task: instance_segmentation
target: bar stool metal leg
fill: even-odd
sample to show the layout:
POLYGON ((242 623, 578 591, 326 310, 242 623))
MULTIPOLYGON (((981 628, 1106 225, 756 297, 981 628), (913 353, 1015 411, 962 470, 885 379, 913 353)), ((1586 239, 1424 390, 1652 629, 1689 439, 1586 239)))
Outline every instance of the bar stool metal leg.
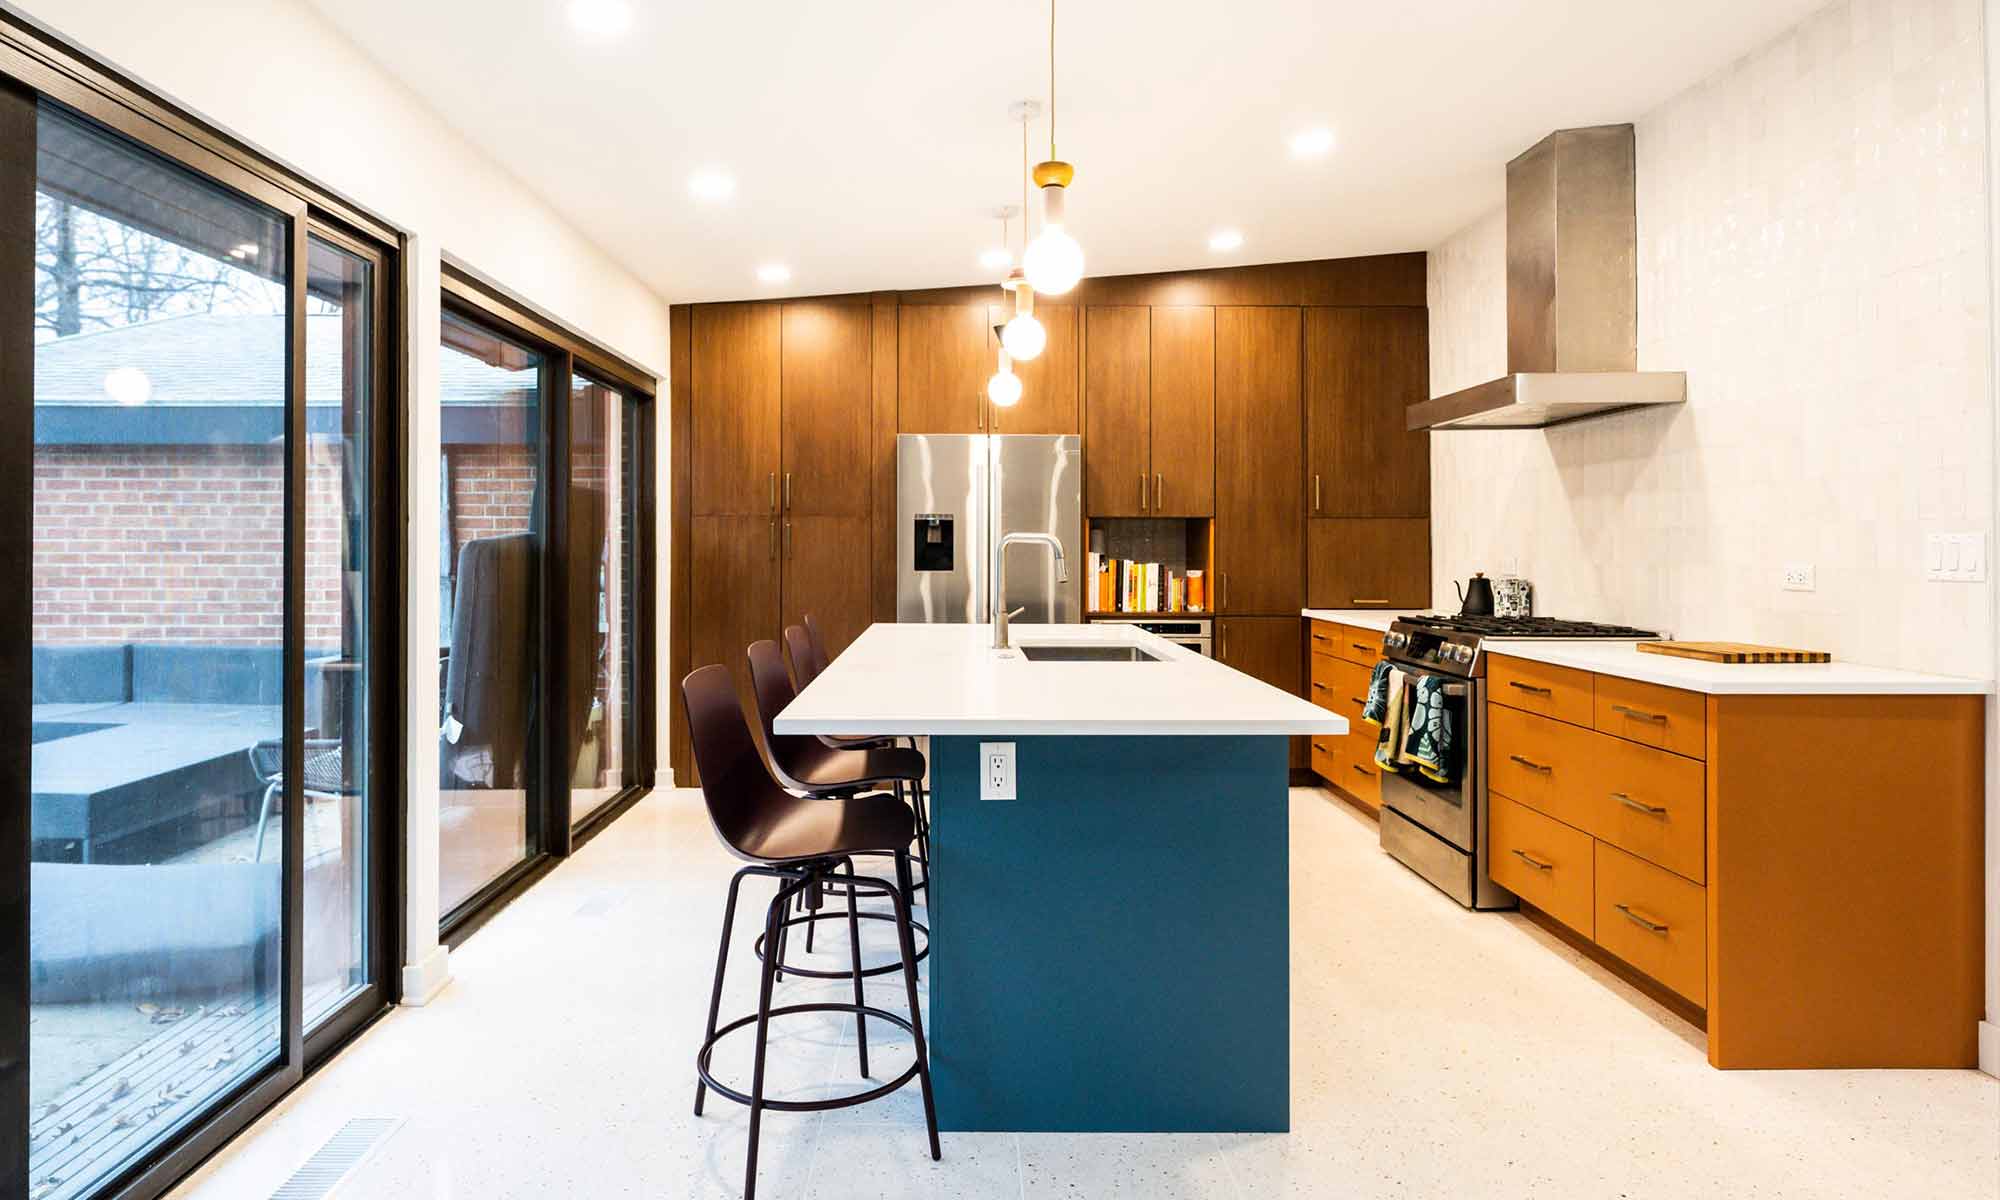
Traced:
MULTIPOLYGON (((854 1001, 857 1007, 865 1004, 859 929, 858 906, 859 892, 850 881, 847 896, 848 921, 850 936, 854 1001)), ((857 1011, 856 1018, 856 1033, 860 1072, 862 1078, 870 1078, 865 1016, 857 1011)), ((851 881, 856 877, 852 859, 843 860, 847 877, 851 881)))
MULTIPOLYGON (((773 988, 777 973, 777 964, 775 958, 765 963, 760 975, 759 1004, 756 1025, 751 1096, 749 1111, 748 1142, 744 1200, 754 1200, 761 1119, 764 1105, 764 1084, 769 1024, 773 988)), ((779 894, 766 910, 766 940, 768 945, 779 936, 793 892, 790 887, 781 887, 779 894)))
MULTIPOLYGON (((717 957, 706 1031, 705 1042, 714 1040, 720 1005, 728 949, 741 882, 750 869, 737 871, 729 888, 717 957)), ((707 1083, 699 1078, 694 1106, 694 1115, 702 1115, 707 1083)))
POLYGON ((892 897, 896 907, 898 933, 903 963, 916 1063, 925 1109, 931 1156, 934 1162, 942 1159, 926 1045, 917 990, 918 979, 913 936, 907 898, 910 887, 910 861, 907 852, 897 852, 896 866, 900 891, 892 897))

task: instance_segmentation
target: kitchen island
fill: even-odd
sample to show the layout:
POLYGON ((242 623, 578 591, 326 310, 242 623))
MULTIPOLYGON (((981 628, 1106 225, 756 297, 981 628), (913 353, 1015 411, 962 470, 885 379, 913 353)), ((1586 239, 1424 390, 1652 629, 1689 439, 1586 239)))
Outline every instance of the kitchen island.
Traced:
POLYGON ((1280 1131, 1289 1128, 1289 1003, 1288 736, 1346 733, 1345 719, 1129 625, 1014 625, 1009 652, 994 651, 989 625, 873 625, 775 719, 779 734, 928 735, 931 776, 930 1002, 926 1019, 940 1128, 1003 1131, 1280 1131), (987 749, 1012 747, 1012 799, 981 800, 987 749))

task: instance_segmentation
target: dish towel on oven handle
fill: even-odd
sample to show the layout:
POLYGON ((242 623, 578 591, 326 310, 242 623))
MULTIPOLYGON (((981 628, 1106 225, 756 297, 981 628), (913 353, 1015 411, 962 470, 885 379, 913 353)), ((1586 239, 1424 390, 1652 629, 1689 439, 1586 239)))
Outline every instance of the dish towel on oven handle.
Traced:
POLYGON ((1394 669, 1387 660, 1378 660, 1374 666, 1362 715, 1364 720, 1380 725, 1384 723, 1389 692, 1389 681, 1394 669))
POLYGON ((1407 717, 1407 735, 1398 761, 1415 766, 1423 776, 1435 782, 1446 784, 1454 782, 1455 769, 1453 717, 1446 699, 1447 679, 1424 673, 1403 688, 1407 717))

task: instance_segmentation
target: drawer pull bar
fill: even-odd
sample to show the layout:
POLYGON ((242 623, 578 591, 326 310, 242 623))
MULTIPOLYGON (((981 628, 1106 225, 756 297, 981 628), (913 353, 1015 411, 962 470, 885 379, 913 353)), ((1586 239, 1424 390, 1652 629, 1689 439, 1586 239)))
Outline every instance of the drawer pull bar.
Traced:
POLYGON ((1509 759, 1531 770, 1544 774, 1552 774, 1552 767, 1538 763, 1516 754, 1510 754, 1509 759))
POLYGON ((1316 633, 1311 636, 1313 641, 1325 643, 1330 643, 1332 639, 1325 635, 1316 633))
POLYGON ((1613 704, 1612 710, 1633 719, 1656 723, 1666 723, 1669 719, 1668 714, 1649 712, 1637 709, 1621 704, 1613 704))
POLYGON ((1553 692, 1551 688, 1531 685, 1515 680, 1509 680, 1509 686, 1524 692, 1537 695, 1552 696, 1553 692))
POLYGON ((1350 646, 1355 649, 1364 653, 1379 653, 1380 646, 1371 646, 1367 644, 1361 643, 1350 642, 1350 646))
POLYGON ((1326 691, 1330 690, 1329 685, 1319 682, 1314 682, 1311 687, 1316 691, 1326 691))
POLYGON ((1350 764, 1351 769, 1358 773, 1370 778, 1374 777, 1374 773, 1357 764, 1350 764))
POLYGON ((1634 923, 1656 934, 1665 934, 1670 927, 1665 923, 1657 922, 1642 915, 1623 903, 1613 905, 1616 909, 1634 923))
POLYGON ((1650 805, 1636 799, 1624 792, 1611 792, 1611 797, 1627 807, 1639 812, 1658 817, 1664 817, 1668 811, 1667 807, 1650 805))
POLYGON ((1350 697, 1350 703, 1366 708, 1366 702, 1364 699, 1355 697, 1350 697))
POLYGON ((1515 849, 1510 852, 1532 869, 1545 872, 1552 871, 1554 864, 1537 858, 1519 849, 1515 849))

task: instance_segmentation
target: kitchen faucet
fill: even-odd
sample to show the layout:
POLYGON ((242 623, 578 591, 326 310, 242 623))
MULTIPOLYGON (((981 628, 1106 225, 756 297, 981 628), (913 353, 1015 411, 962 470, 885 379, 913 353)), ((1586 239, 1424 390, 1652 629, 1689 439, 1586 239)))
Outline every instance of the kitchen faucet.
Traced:
POLYGON ((994 635, 993 648, 1002 651, 1010 649, 1008 620, 1026 610, 1021 608, 1008 612, 1005 607, 1005 550, 1010 545, 1018 543, 1034 543, 1046 545, 1053 553, 1058 582, 1067 582, 1069 578, 1063 546, 1059 539, 1047 533, 1035 532, 1012 532, 1004 535, 994 547, 992 559, 993 596, 991 601, 994 635))

